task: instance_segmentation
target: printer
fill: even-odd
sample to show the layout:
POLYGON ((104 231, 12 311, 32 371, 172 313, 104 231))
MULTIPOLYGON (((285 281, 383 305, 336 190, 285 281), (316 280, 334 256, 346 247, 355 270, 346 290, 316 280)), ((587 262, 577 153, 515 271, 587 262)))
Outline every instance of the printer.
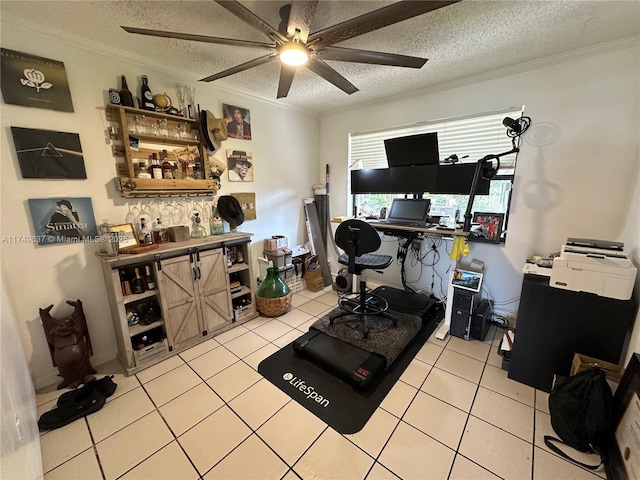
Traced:
POLYGON ((623 243, 590 239, 568 238, 561 250, 560 256, 554 258, 549 283, 552 287, 576 291, 594 293, 601 296, 623 300, 627 300, 631 298, 637 272, 636 268, 623 252, 623 243))

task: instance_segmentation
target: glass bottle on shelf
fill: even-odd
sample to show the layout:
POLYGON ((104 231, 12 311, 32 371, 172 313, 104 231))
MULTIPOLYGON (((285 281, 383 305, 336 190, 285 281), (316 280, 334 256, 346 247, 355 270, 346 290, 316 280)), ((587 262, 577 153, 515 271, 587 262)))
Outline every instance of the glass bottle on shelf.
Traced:
POLYGON ((212 214, 210 217, 210 231, 211 235, 219 235, 224 234, 224 229, 222 219, 218 211, 217 204, 212 208, 212 214))
POLYGON ((145 274, 143 279, 146 290, 153 290, 157 287, 156 286, 155 280, 151 272, 151 268, 148 264, 145 267, 145 274))
POLYGON ((202 170, 201 172, 200 164, 198 163, 194 163, 193 168, 193 179, 199 180, 203 179, 202 170))
POLYGON ((201 224, 201 220, 198 212, 194 212, 192 219, 193 221, 192 225, 191 238, 202 238, 206 236, 206 232, 205 228, 201 224))
POLYGON ((141 217, 140 222, 140 242, 148 245, 154 243, 152 233, 150 229, 148 228, 146 219, 143 217, 141 217))
POLYGON ((144 286, 144 282, 140 274, 139 268, 135 268, 135 276, 132 281, 132 293, 137 294, 143 293, 145 291, 144 286))
POLYGON ((120 92, 121 102, 123 106, 128 107, 133 107, 134 105, 132 92, 129 89, 127 83, 126 78, 123 74, 121 77, 121 88, 120 92))
POLYGON ((155 111, 155 106, 153 102, 153 96, 151 92, 150 88, 148 84, 148 78, 145 74, 141 76, 142 81, 141 92, 141 108, 146 110, 155 111))
POLYGON ((181 170, 179 164, 179 162, 174 162, 173 167, 173 178, 176 179, 181 179, 183 178, 181 170))
POLYGON ((152 177, 155 179, 162 179, 163 177, 162 168, 160 164, 156 153, 152 153, 152 177))
POLYGON ((163 160, 162 163, 162 175, 164 179, 172 179, 174 178, 173 173, 173 168, 171 164, 168 160, 168 155, 167 150, 163 150, 161 155, 163 160))
POLYGON ((165 227, 163 226, 160 218, 157 218, 155 226, 152 231, 154 243, 163 243, 167 242, 167 232, 165 227))
POLYGON ((146 165, 146 162, 142 161, 139 162, 139 172, 137 176, 139 178, 152 178, 150 174, 146 165))

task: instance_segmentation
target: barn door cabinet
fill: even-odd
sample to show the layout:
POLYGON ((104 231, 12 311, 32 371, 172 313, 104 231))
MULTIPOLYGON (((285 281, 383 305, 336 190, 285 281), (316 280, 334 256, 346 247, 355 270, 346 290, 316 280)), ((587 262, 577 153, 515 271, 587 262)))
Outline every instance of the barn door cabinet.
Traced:
POLYGON ((231 233, 198 240, 165 244, 148 253, 110 257, 105 254, 99 254, 105 279, 119 352, 119 359, 129 375, 137 372, 257 316, 254 306, 251 266, 250 233, 231 233), (136 268, 142 273, 150 270, 152 288, 137 294, 129 292, 123 283, 132 277, 136 268), (241 292, 232 291, 231 282, 238 277, 242 279, 241 292), (242 249, 242 261, 229 264, 229 260, 238 249, 242 249), (234 308, 237 298, 242 298, 243 310, 241 316, 234 308), (138 313, 138 319, 133 318, 133 313, 138 313), (150 311, 153 315, 143 315, 150 311))

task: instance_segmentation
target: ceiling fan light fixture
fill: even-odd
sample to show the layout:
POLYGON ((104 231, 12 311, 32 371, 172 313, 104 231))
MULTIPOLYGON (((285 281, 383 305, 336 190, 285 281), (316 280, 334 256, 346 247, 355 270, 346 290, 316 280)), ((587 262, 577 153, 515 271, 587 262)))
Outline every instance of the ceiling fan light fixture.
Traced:
POLYGON ((279 57, 281 62, 286 65, 293 66, 299 66, 304 64, 308 61, 309 53, 307 49, 300 43, 293 41, 282 46, 279 51, 279 57))

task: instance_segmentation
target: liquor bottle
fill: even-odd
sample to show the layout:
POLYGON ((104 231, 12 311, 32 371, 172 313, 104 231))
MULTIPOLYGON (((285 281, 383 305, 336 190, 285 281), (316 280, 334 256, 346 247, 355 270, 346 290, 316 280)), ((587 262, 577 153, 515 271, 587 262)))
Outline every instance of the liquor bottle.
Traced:
POLYGON ((202 226, 200 217, 198 212, 195 212, 192 218, 193 222, 192 225, 191 238, 202 238, 206 236, 206 230, 202 226))
POLYGON ((139 178, 152 178, 151 174, 150 174, 146 165, 146 162, 140 160, 139 165, 139 172, 137 176, 139 178))
POLYGON ((183 177, 180 167, 178 162, 174 162, 173 167, 173 178, 176 179, 182 179, 183 177))
POLYGON ((127 83, 126 78, 123 74, 121 77, 121 88, 120 92, 121 102, 122 105, 128 107, 133 107, 134 105, 132 92, 129 89, 127 83))
POLYGON ((152 172, 152 177, 155 179, 162 179, 163 175, 162 168, 160 164, 156 153, 152 153, 152 162, 151 166, 152 172))
POLYGON ((139 268, 135 268, 135 276, 132 281, 132 290, 134 294, 139 294, 144 292, 144 284, 143 280, 140 275, 139 268))
POLYGON ((167 238, 167 232, 166 228, 162 224, 160 218, 157 218, 156 223, 152 231, 154 242, 159 244, 162 243, 166 243, 168 239, 167 238))
POLYGON ((145 275, 143 279, 146 290, 152 290, 156 288, 156 285, 155 280, 152 274, 151 273, 151 268, 148 264, 145 267, 145 275))
POLYGON ((218 211, 217 204, 213 208, 212 214, 210 217, 210 231, 211 235, 219 235, 224 234, 224 229, 222 219, 218 211))
POLYGON ((146 75, 141 76, 142 81, 141 92, 141 103, 142 103, 141 107, 146 110, 155 111, 155 105, 153 102, 153 96, 151 91, 148 85, 148 79, 146 75))
POLYGON ((154 243, 152 233, 149 229, 146 223, 146 220, 143 216, 140 221, 140 242, 144 244, 149 245, 154 243))
POLYGON ((163 150, 162 155, 161 153, 162 159, 162 175, 164 179, 172 179, 174 178, 173 173, 173 168, 171 164, 168 160, 168 157, 167 150, 163 150))

